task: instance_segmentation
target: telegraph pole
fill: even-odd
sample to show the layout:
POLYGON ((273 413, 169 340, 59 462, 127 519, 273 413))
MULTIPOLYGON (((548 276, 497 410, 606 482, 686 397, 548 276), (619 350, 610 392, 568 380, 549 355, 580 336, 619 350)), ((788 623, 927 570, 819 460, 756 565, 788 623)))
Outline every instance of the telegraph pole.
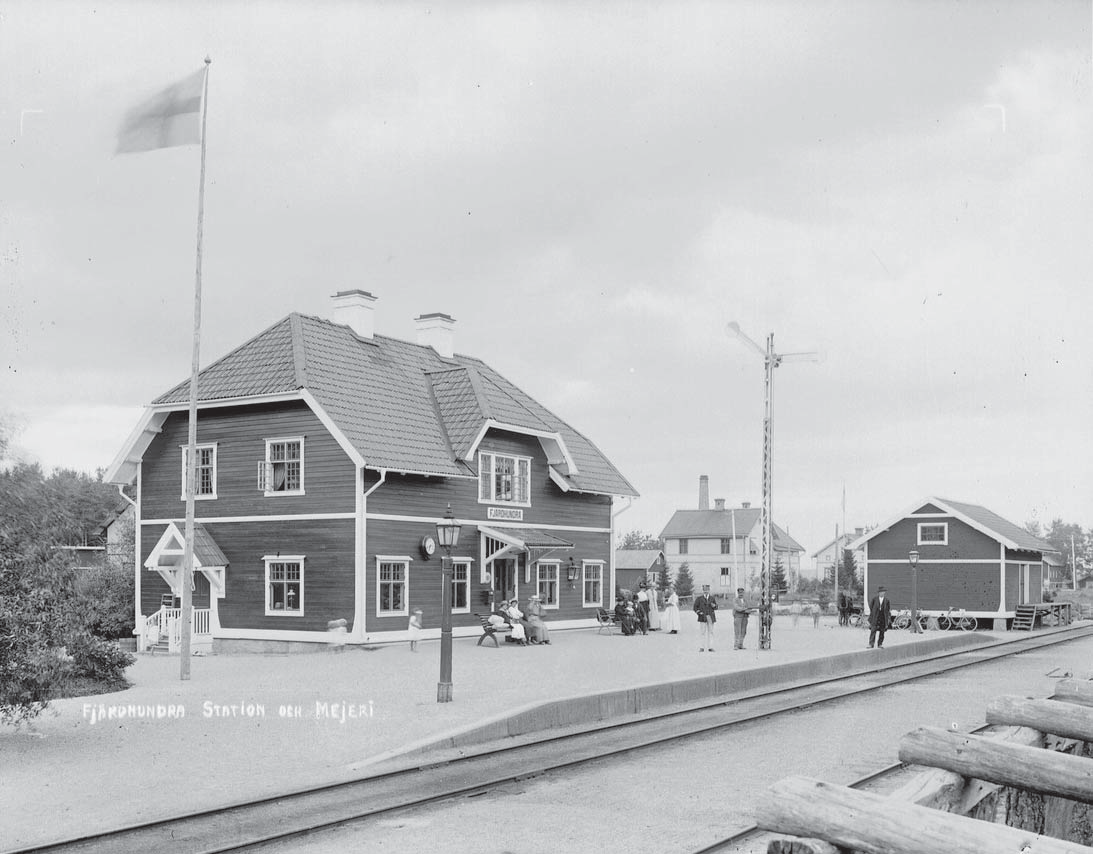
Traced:
POLYGON ((768 334, 765 349, 744 333, 736 322, 728 324, 728 332, 748 344, 763 357, 765 373, 765 396, 763 436, 762 504, 761 514, 760 629, 758 649, 771 650, 771 632, 773 619, 771 590, 772 554, 772 456, 773 434, 773 371, 785 360, 798 360, 819 361, 819 353, 807 352, 779 354, 774 351, 774 333, 768 334))

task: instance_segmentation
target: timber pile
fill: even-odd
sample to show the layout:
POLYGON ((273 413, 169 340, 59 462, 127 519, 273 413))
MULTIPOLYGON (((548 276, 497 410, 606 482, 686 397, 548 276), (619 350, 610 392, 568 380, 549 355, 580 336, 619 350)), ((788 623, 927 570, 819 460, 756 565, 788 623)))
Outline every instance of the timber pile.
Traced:
POLYGON ((1059 683, 1053 700, 1000 697, 989 703, 985 720, 995 728, 987 735, 964 734, 933 728, 919 728, 900 739, 899 761, 926 768, 897 792, 885 797, 802 777, 787 778, 771 788, 770 797, 758 807, 757 823, 762 829, 793 836, 770 841, 767 854, 844 854, 849 851, 876 854, 1062 854, 1093 854, 1093 788, 1093 682, 1069 679, 1059 683))

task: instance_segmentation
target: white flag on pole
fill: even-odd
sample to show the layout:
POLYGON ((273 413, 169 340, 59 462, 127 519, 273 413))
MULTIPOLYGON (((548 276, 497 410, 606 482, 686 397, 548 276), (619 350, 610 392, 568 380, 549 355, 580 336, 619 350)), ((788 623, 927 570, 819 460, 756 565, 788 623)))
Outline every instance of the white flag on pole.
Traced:
POLYGON ((202 69, 158 93, 153 97, 131 109, 126 115, 119 130, 116 153, 130 153, 191 144, 199 144, 201 140, 201 105, 206 71, 202 69))

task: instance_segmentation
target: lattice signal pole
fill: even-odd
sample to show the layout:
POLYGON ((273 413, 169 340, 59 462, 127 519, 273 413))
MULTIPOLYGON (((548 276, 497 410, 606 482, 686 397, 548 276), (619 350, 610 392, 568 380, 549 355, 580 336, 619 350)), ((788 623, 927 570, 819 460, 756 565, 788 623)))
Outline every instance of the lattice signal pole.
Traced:
POLYGON ((768 335, 765 349, 744 333, 735 321, 728 325, 728 332, 753 347, 763 358, 765 370, 765 399, 763 437, 762 503, 761 516, 760 625, 759 649, 768 651, 771 647, 771 633, 773 618, 771 589, 772 555, 773 550, 771 513, 772 501, 773 390, 773 370, 785 360, 798 360, 819 361, 819 353, 806 352, 779 354, 774 351, 774 333, 768 335))

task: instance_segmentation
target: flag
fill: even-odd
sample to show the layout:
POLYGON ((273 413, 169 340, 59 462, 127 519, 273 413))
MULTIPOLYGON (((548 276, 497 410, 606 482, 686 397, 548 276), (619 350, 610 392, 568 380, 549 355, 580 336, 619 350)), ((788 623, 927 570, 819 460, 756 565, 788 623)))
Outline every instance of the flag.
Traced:
POLYGON ((191 144, 199 144, 201 140, 200 116, 205 74, 204 69, 191 75, 131 109, 126 115, 119 130, 116 153, 130 153, 191 144))

